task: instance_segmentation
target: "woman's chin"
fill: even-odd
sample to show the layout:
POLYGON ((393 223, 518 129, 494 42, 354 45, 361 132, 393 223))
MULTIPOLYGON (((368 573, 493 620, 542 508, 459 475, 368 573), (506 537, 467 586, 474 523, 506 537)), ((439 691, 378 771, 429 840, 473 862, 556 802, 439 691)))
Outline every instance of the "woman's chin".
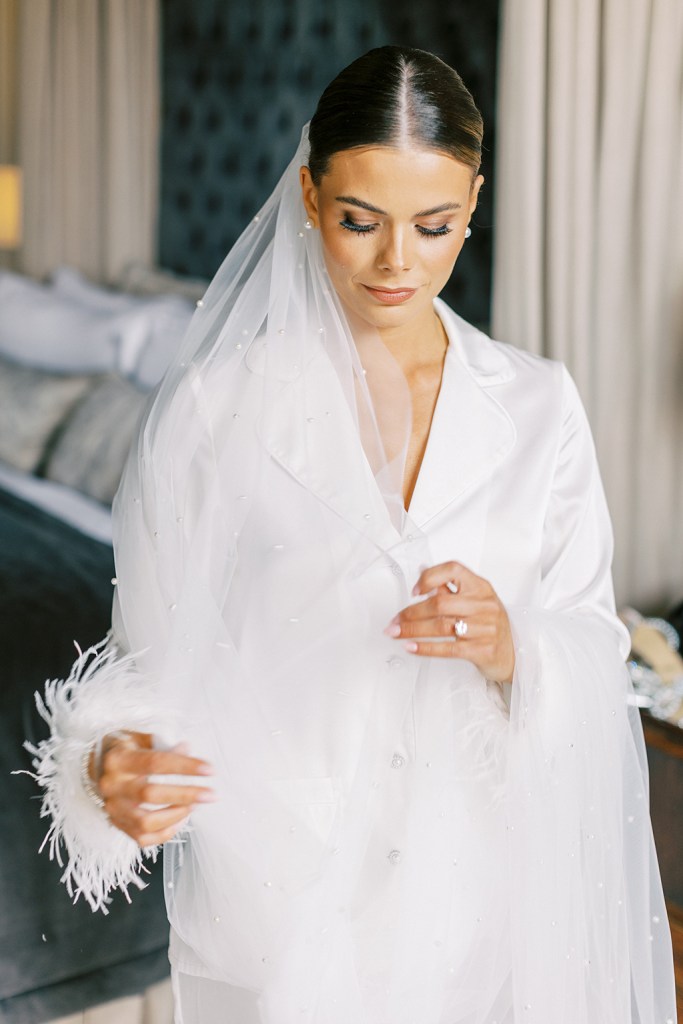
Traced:
POLYGON ((401 302, 384 303, 375 299, 367 292, 363 295, 354 295, 352 301, 347 298, 341 297, 344 304, 357 316, 363 321, 379 330, 399 328, 423 316, 431 316, 433 311, 433 295, 417 291, 401 302))

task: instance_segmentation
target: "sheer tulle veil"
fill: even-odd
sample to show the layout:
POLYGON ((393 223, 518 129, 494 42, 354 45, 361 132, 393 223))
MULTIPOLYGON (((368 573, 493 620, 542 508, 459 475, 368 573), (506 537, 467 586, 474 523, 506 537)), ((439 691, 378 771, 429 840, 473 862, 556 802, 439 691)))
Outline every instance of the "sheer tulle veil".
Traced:
POLYGON ((262 1024, 661 1024, 669 1017, 670 949, 649 824, 642 733, 627 704, 628 680, 612 629, 582 613, 533 609, 518 619, 521 641, 511 705, 469 662, 450 659, 401 659, 383 629, 410 596, 421 567, 434 563, 427 536, 403 509, 402 480, 411 423, 410 392, 401 371, 374 330, 351 321, 327 278, 319 233, 307 227, 298 174, 309 154, 306 128, 297 152, 273 193, 230 252, 196 311, 178 357, 153 397, 115 502, 116 592, 112 641, 118 651, 133 652, 151 727, 167 743, 181 739, 214 765, 217 803, 196 808, 189 827, 165 849, 165 886, 176 978, 202 989, 182 1024, 218 1022, 228 990, 247 993, 262 1024), (429 737, 429 756, 412 749, 410 766, 395 754, 396 736, 429 737))

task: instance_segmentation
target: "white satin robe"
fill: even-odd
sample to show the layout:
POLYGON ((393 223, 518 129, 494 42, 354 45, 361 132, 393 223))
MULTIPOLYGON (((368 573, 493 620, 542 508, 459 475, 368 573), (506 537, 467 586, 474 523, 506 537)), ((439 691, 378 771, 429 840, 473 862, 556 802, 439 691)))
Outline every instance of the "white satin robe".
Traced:
MULTIPOLYGON (((628 632, 616 617, 611 579, 612 533, 588 423, 573 381, 562 365, 487 339, 437 299, 436 308, 449 337, 442 381, 426 449, 408 512, 410 521, 427 537, 432 564, 453 559, 490 581, 510 614, 516 644, 517 668, 512 686, 486 685, 486 700, 462 700, 461 714, 483 719, 495 708, 487 756, 505 758, 504 783, 511 797, 507 809, 461 819, 474 835, 470 846, 463 842, 459 856, 472 895, 459 894, 462 934, 452 948, 463 963, 478 923, 503 936, 490 974, 499 976, 486 1001, 448 1000, 419 989, 382 1011, 377 1003, 349 1004, 348 1013, 369 1024, 394 1024, 399 1020, 512 1024, 553 1020, 555 1024, 620 1024, 674 1019, 669 944, 640 771, 633 756, 623 776, 625 805, 635 802, 642 829, 634 859, 650 861, 640 880, 639 913, 623 928, 612 922, 579 947, 574 934, 592 930, 591 917, 610 920, 600 902, 601 873, 618 868, 618 863, 585 864, 571 876, 578 834, 592 835, 599 801, 589 799, 605 757, 615 754, 625 735, 628 679, 622 663, 629 650, 628 632), (585 979, 592 948, 614 941, 625 957, 620 978, 602 964, 592 991, 585 979), (629 929, 640 985, 636 1011, 630 1006, 626 933, 629 929), (559 897, 554 887, 564 884, 537 871, 563 840, 568 845, 552 865, 555 876, 566 869, 566 892, 559 897), (531 781, 551 760, 558 775, 538 797, 527 791, 531 781), (581 923, 557 920, 574 900, 581 907, 581 923), (664 973, 649 968, 653 942, 660 944, 664 973), (550 821, 557 804, 571 804, 565 820, 550 821), (502 905, 511 886, 516 890, 510 911, 502 905), (582 740, 589 744, 581 760, 573 757, 582 740), (507 861, 527 867, 507 876, 507 861)), ((379 639, 390 615, 406 605, 419 570, 409 524, 400 536, 379 506, 369 507, 356 438, 338 438, 333 457, 312 458, 310 436, 302 447, 286 401, 270 422, 264 441, 282 470, 282 493, 271 490, 273 508, 296 509, 296 489, 302 488, 351 525, 364 519, 377 524, 376 546, 388 552, 354 582, 346 599, 362 604, 378 643, 364 655, 368 678, 379 672, 412 694, 412 713, 393 719, 387 710, 387 766, 360 891, 369 904, 400 868, 407 789, 430 765, 430 730, 436 722, 418 675, 425 661, 404 651, 401 641, 379 639)), ((223 1020, 243 1024, 279 1019, 277 1002, 259 1003, 259 994, 199 977, 210 973, 172 930, 171 957, 182 1024, 223 1020)), ((289 780, 290 800, 327 839, 340 797, 326 767, 325 747, 344 742, 345 722, 336 733, 330 722, 320 725, 320 778, 289 780)), ((371 933, 384 934, 385 918, 367 913, 364 925, 367 958, 382 961, 371 933)), ((319 410, 306 392, 311 418, 322 417, 330 402, 322 366, 319 410)), ((413 925, 431 946, 430 927, 417 908, 413 925)), ((286 534, 284 548, 306 558, 286 534)), ((499 776, 483 783, 485 795, 501 781, 499 776)), ((604 795, 612 804, 620 783, 604 795)), ((639 722, 632 721, 639 746, 639 722)))

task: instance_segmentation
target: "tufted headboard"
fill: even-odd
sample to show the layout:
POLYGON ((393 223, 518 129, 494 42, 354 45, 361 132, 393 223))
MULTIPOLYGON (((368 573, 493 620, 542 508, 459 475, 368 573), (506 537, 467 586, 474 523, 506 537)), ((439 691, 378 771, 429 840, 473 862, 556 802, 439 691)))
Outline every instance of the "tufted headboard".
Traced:
POLYGON ((321 90, 342 67, 373 46, 396 42, 431 50, 458 69, 483 113, 486 130, 483 168, 486 181, 468 240, 444 297, 466 318, 485 327, 489 321, 492 232, 492 201, 495 79, 499 0, 480 0, 476 5, 462 0, 427 0, 419 6, 412 0, 204 0, 163 0, 163 105, 159 247, 159 264, 180 273, 210 278, 231 245, 270 192, 297 145, 302 124, 310 118, 321 90))

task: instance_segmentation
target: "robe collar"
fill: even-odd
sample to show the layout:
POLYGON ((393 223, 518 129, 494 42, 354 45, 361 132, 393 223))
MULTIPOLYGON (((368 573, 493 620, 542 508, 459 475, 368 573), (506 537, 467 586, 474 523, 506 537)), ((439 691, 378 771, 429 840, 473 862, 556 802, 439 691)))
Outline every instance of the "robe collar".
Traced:
POLYGON ((441 385, 434 412, 428 440, 408 511, 409 516, 416 525, 423 526, 433 517, 489 478, 495 469, 513 448, 516 440, 516 430, 511 417, 496 397, 496 389, 515 378, 515 369, 503 346, 495 342, 454 313, 443 301, 437 299, 434 305, 449 338, 441 385))
MULTIPOLYGON (((516 432, 512 418, 496 397, 496 389, 515 378, 515 369, 504 348, 455 314, 443 301, 436 299, 435 308, 449 337, 442 380, 423 459, 408 511, 404 532, 413 526, 424 527, 433 517, 486 481, 515 446, 516 432)), ((401 533, 394 525, 372 473, 330 360, 317 358, 308 363, 306 372, 287 382, 263 416, 258 430, 265 447, 290 475, 356 529, 385 550, 401 541, 401 533)))

